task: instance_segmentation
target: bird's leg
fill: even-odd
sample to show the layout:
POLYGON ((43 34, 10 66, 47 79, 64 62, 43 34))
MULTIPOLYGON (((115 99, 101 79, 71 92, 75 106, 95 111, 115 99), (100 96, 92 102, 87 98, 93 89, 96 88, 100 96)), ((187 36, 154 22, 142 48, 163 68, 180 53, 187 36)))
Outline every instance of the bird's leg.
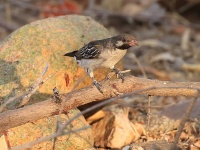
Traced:
POLYGON ((87 67, 87 72, 91 79, 92 79, 93 85, 95 85, 98 90, 102 93, 103 93, 102 89, 101 88, 101 84, 98 83, 94 78, 93 70, 88 68, 87 67))
POLYGON ((114 71, 117 76, 117 79, 119 76, 122 80, 123 83, 124 81, 124 76, 122 72, 121 73, 120 69, 116 68, 115 69, 113 65, 112 67, 109 68, 113 71, 114 71))
POLYGON ((103 92, 101 88, 101 84, 100 84, 93 78, 92 77, 93 82, 93 86, 94 84, 98 90, 102 93, 103 93, 103 92))

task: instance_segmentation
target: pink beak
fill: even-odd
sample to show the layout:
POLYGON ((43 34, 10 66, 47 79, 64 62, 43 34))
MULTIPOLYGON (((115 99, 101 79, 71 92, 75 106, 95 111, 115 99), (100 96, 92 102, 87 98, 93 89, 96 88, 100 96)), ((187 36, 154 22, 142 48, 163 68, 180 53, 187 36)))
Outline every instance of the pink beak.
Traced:
POLYGON ((133 41, 129 42, 129 45, 132 46, 139 46, 139 43, 135 40, 131 40, 133 41))

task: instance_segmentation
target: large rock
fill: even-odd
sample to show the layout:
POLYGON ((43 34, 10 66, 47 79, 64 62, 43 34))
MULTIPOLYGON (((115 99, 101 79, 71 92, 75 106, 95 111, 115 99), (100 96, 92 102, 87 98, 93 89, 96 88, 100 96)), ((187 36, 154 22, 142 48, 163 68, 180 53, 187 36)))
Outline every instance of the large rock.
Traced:
MULTIPOLYGON (((53 116, 51 117, 45 118, 29 123, 10 129, 7 132, 6 138, 9 142, 10 147, 14 148, 12 147, 18 146, 37 139, 41 137, 47 136, 55 133, 56 129, 57 120, 57 116, 53 116)), ((56 150, 79 150, 88 149, 92 147, 94 142, 94 140, 91 129, 85 127, 89 125, 88 124, 83 116, 81 116, 77 118, 69 125, 68 125, 66 130, 65 131, 81 129, 79 132, 66 134, 61 136, 57 138, 56 142, 55 147, 56 150)), ((33 150, 52 150, 53 140, 49 140, 37 144, 32 147, 33 150)), ((65 122, 70 118, 75 116, 76 115, 81 112, 77 109, 74 109, 69 111, 67 115, 65 114, 60 115, 60 121, 65 122)), ((1 150, 2 147, 0 146, 1 150)))
MULTIPOLYGON (((85 44, 93 40, 105 38, 111 36, 107 30, 101 25, 89 17, 74 15, 62 16, 64 17, 50 18, 46 19, 37 21, 24 26, 14 32, 5 39, 0 43, 0 99, 6 99, 24 91, 33 84, 40 75, 48 62, 49 68, 45 76, 46 77, 52 74, 56 74, 46 81, 44 85, 31 97, 31 102, 37 102, 34 100, 41 100, 45 99, 52 94, 52 90, 55 86, 62 93, 66 93, 70 91, 73 87, 76 82, 85 75, 85 71, 77 65, 73 58, 64 57, 63 55, 67 52, 75 50, 81 48, 85 44), (69 86, 68 83, 68 76, 69 78, 69 86)), ((89 77, 78 87, 82 87, 86 85, 91 85, 91 81, 89 77)), ((97 79, 101 79, 106 77, 102 74, 106 72, 104 68, 101 72, 100 76, 97 75, 97 79)))
MULTIPOLYGON (((63 55, 68 52, 81 48, 85 44, 93 40, 105 38, 110 36, 109 32, 102 26, 89 17, 74 15, 65 16, 56 18, 50 18, 34 22, 18 29, 0 43, 0 99, 7 99, 24 91, 34 83, 43 71, 48 62, 49 68, 45 76, 47 77, 52 74, 56 74, 49 78, 45 83, 31 98, 31 104, 39 100, 43 100, 52 95, 52 89, 56 86, 60 93, 67 93, 72 89, 79 79, 85 76, 85 71, 77 65, 73 58, 64 57, 63 55), (69 84, 67 83, 69 78, 69 84)), ((46 118, 11 129, 8 132, 11 146, 16 146, 38 138, 55 132, 56 122, 56 116, 52 117, 46 118)), ((69 136, 65 136, 62 138, 58 138, 58 142, 56 144, 56 148, 61 149, 81 149, 89 147, 88 142, 93 146, 93 138, 91 132, 91 128, 78 133, 78 135, 74 134, 69 136)), ((83 117, 75 120, 72 124, 73 129, 81 128, 87 125, 83 117)), ((53 141, 49 141, 40 144, 35 147, 45 148, 50 149, 53 141)), ((96 72, 102 72, 95 77, 100 80, 105 77, 104 75, 109 70, 101 69, 96 72)), ((87 86, 91 84, 91 80, 88 77, 79 87, 87 86)), ((69 114, 70 118, 80 111, 70 110, 69 114)), ((65 121, 68 119, 64 114, 63 116, 65 121)), ((9 109, 16 105, 12 104, 9 109)))

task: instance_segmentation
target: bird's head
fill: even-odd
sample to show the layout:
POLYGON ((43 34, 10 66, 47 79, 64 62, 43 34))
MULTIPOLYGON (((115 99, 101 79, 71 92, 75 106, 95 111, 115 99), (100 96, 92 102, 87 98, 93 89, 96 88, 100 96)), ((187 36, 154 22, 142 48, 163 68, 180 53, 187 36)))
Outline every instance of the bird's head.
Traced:
POLYGON ((127 49, 133 46, 139 46, 139 45, 137 41, 133 35, 127 34, 121 34, 123 35, 119 35, 115 37, 114 38, 115 47, 119 49, 127 49))

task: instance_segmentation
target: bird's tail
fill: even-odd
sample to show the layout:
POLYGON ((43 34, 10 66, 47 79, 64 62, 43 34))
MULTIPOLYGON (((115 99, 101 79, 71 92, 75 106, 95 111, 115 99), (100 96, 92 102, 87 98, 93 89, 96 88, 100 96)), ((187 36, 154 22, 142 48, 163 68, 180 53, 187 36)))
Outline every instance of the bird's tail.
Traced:
POLYGON ((74 57, 77 51, 78 50, 74 51, 64 54, 64 56, 74 57))

